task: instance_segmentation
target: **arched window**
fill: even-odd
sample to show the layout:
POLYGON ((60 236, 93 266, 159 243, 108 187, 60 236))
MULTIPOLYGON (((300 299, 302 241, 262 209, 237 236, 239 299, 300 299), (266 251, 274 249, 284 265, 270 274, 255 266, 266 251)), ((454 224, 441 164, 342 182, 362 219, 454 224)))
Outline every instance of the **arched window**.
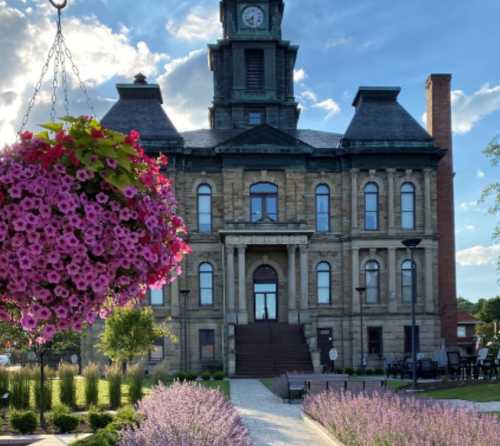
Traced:
POLYGON ((318 304, 331 304, 331 268, 329 262, 321 262, 316 266, 317 290, 317 296, 318 304))
POLYGON ((379 295, 380 273, 380 267, 378 262, 374 260, 369 260, 365 265, 365 269, 366 303, 369 304, 377 304, 379 301, 379 295))
POLYGON ((413 288, 416 283, 416 264, 410 260, 406 260, 402 263, 401 270, 401 275, 402 297, 402 301, 405 303, 412 303, 413 295, 413 288))
POLYGON ((250 190, 251 212, 251 222, 254 223, 268 221, 276 222, 278 215, 278 187, 271 183, 258 183, 251 186, 250 190))
POLYGON ((254 273, 253 279, 254 283, 254 313, 255 321, 259 321, 278 320, 278 301, 277 297, 278 289, 278 277, 275 270, 271 266, 265 265, 261 265, 254 273))
POLYGON ((330 232, 330 189, 327 185, 321 184, 316 187, 316 230, 319 232, 330 232))
POLYGON ((212 190, 210 186, 206 184, 203 184, 198 187, 197 193, 198 221, 198 228, 199 232, 212 232, 212 190))
POLYGON ((364 220, 365 224, 365 230, 378 230, 379 226, 379 204, 378 187, 376 183, 371 182, 367 184, 364 189, 364 208, 365 216, 364 220))
POLYGON ((213 305, 213 266, 209 263, 201 263, 199 267, 199 297, 201 305, 213 305))
POLYGON ((415 186, 411 183, 404 183, 401 188, 401 223, 402 229, 409 230, 415 230, 415 186))

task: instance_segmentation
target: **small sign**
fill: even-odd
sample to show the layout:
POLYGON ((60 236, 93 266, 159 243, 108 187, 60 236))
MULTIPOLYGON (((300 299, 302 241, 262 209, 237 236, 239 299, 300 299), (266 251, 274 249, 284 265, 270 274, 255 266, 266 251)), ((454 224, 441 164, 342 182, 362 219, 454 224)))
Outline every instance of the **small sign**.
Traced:
POLYGON ((72 363, 73 364, 77 364, 78 362, 78 355, 74 354, 72 355, 71 355, 70 359, 72 363))
POLYGON ((336 349, 335 348, 331 348, 329 352, 329 357, 331 361, 333 361, 337 360, 338 356, 338 353, 336 349))

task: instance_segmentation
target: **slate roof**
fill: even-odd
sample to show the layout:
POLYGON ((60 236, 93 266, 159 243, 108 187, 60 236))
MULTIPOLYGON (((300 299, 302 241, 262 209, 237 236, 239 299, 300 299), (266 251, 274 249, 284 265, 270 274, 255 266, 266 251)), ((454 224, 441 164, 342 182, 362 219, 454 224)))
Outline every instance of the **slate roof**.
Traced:
MULTIPOLYGON (((204 129, 200 130, 190 131, 181 133, 186 148, 195 149, 207 149, 214 148, 225 143, 246 132, 249 132, 249 129, 233 129, 229 130, 211 129, 204 129)), ((310 146, 315 149, 335 149, 339 148, 342 134, 311 130, 278 130, 291 136, 310 146)))
POLYGON ((175 140, 180 141, 181 137, 165 112, 162 106, 163 101, 159 85, 155 84, 147 84, 144 77, 138 74, 134 84, 119 84, 116 86, 119 94, 119 99, 102 119, 102 124, 106 127, 121 132, 126 133, 134 129, 140 132, 142 140, 175 140))
POLYGON ((396 143, 401 146, 401 142, 422 143, 426 145, 432 142, 432 138, 422 127, 397 101, 400 89, 396 87, 360 87, 353 104, 356 108, 355 114, 344 136, 343 146, 352 146, 359 142, 365 143, 372 142, 396 143))

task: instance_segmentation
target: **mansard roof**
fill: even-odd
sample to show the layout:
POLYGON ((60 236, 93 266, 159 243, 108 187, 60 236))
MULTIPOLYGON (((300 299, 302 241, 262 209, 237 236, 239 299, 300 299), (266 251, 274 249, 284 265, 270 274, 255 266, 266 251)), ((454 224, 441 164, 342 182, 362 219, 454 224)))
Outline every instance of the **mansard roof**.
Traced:
POLYGON ((295 147, 310 151, 314 149, 335 149, 339 148, 342 135, 335 133, 311 130, 284 130, 275 128, 266 124, 248 129, 232 129, 228 130, 212 129, 207 129, 184 132, 181 134, 184 140, 186 149, 211 149, 229 147, 244 147, 264 145, 267 147, 295 147))
POLYGON ((181 138, 175 127, 165 112, 162 106, 163 101, 159 85, 155 84, 148 84, 144 76, 138 73, 133 84, 117 84, 117 88, 119 95, 119 99, 102 119, 102 124, 106 127, 120 132, 127 133, 131 130, 136 130, 140 132, 142 141, 152 141, 156 140, 181 142, 181 138))
POLYGON ((397 98, 401 89, 397 87, 360 87, 353 104, 356 108, 355 114, 344 136, 342 144, 344 148, 355 147, 375 148, 380 147, 397 147, 401 148, 408 147, 433 147, 433 139, 407 111, 398 103, 397 98))

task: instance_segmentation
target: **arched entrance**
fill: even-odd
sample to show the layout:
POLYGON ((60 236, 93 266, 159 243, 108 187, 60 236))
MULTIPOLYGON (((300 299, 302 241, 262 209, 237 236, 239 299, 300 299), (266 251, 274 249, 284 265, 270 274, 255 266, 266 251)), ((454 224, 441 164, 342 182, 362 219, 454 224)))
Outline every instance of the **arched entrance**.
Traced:
POLYGON ((255 270, 253 278, 254 306, 254 316, 256 322, 269 321, 277 321, 278 317, 278 277, 276 272, 270 265, 263 265, 255 270))

